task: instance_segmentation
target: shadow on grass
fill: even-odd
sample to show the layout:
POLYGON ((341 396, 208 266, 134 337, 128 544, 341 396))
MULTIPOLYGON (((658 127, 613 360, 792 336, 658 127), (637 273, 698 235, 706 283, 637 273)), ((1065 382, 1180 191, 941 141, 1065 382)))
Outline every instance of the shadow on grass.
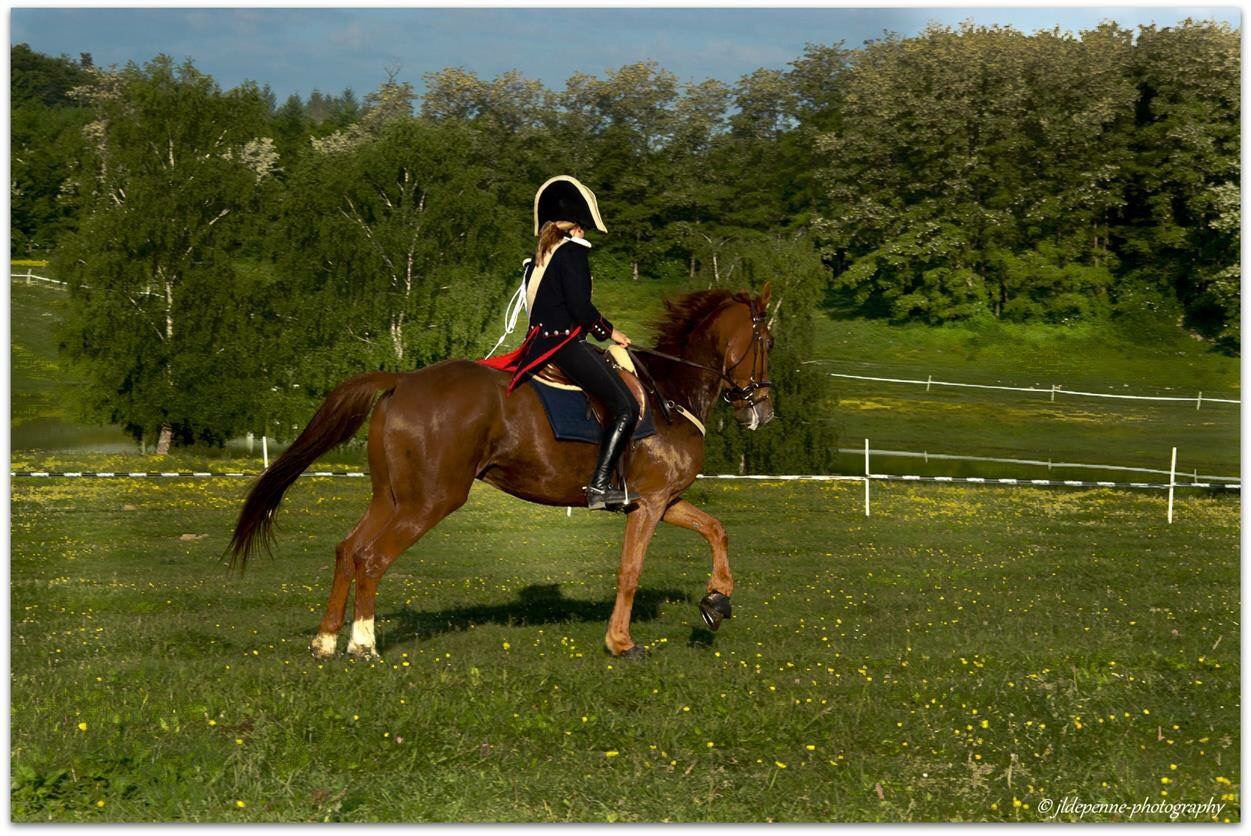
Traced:
MULTIPOLYGON (((517 600, 506 604, 464 607, 425 612, 406 608, 387 614, 388 627, 379 640, 379 651, 398 644, 467 629, 472 625, 486 624, 523 625, 569 622, 584 622, 607 621, 613 609, 613 601, 585 601, 566 597, 558 584, 529 585, 519 591, 517 600)), ((650 621, 658 616, 661 605, 667 603, 692 603, 691 595, 677 590, 640 588, 635 593, 632 611, 632 622, 650 621)))

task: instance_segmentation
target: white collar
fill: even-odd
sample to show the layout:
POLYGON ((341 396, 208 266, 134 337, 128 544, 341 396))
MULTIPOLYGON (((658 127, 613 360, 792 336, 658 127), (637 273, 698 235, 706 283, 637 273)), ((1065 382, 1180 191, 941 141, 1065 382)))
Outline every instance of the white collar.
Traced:
POLYGON ((570 241, 590 249, 593 245, 587 240, 583 238, 570 235, 566 235, 563 240, 570 241))

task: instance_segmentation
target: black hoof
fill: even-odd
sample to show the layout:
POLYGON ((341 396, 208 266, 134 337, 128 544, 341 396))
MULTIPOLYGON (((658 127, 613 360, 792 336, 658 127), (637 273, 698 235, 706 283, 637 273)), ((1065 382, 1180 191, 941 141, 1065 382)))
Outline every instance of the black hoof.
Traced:
POLYGON ((648 651, 640 645, 636 645, 617 655, 617 658, 629 660, 640 660, 648 656, 648 651))
POLYGON ((719 592, 714 591, 707 594, 698 604, 701 616, 710 630, 717 631, 722 621, 732 617, 730 598, 719 592))

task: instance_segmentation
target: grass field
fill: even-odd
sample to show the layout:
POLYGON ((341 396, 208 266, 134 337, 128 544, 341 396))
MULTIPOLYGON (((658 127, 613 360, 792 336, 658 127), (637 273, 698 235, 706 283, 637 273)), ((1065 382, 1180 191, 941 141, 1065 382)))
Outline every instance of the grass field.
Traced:
POLYGON ((662 528, 651 549, 635 611, 634 637, 652 648, 650 659, 630 664, 605 657, 601 643, 613 593, 621 518, 524 505, 485 487, 399 561, 379 590, 381 663, 315 662, 305 651, 328 591, 333 546, 363 508, 368 488, 355 480, 305 479, 280 513, 279 551, 238 579, 219 560, 245 484, 233 481, 28 480, 15 482, 12 498, 12 815, 15 821, 229 821, 1040 820, 1039 802, 1070 795, 1087 802, 1217 802, 1221 819, 1240 820, 1238 498, 1180 497, 1175 525, 1165 525, 1161 494, 876 485, 873 518, 861 516, 858 484, 697 484, 687 496, 726 522, 738 584, 734 617, 715 635, 700 629, 695 605, 710 571, 706 546, 690 532, 662 528))

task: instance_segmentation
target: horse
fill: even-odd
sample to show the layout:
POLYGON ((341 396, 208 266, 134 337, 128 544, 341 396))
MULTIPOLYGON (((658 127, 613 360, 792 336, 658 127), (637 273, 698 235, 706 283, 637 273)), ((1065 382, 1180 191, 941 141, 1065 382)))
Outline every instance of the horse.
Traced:
MULTIPOLYGON (((228 550, 241 571, 258 547, 271 548, 273 518, 288 487, 320 456, 351 438, 369 417, 367 453, 372 495, 364 515, 335 551, 334 575, 326 609, 310 648, 318 659, 334 656, 350 589, 355 583, 354 616, 347 653, 356 658, 378 658, 374 628, 376 593, 382 576, 397 557, 466 501, 476 479, 526 501, 553 506, 586 506, 581 485, 594 466, 596 445, 556 441, 537 395, 527 385, 508 392, 511 374, 465 359, 450 359, 410 372, 373 371, 350 378, 332 390, 298 437, 259 477, 244 500, 228 550)), ((730 599, 734 590, 725 529, 720 521, 681 496, 695 480, 703 462, 703 424, 719 399, 730 404, 736 422, 754 430, 773 418, 767 358, 773 344, 766 313, 771 289, 767 283, 759 295, 718 289, 692 292, 664 303, 654 349, 631 349, 651 354, 646 367, 653 409, 658 403, 671 420, 655 417, 656 434, 634 441, 621 466, 635 503, 627 509, 615 600, 604 641, 612 656, 639 657, 647 652, 630 637, 631 610, 648 544, 660 521, 700 533, 712 551, 712 573, 699 608, 706 623, 714 629, 731 614, 730 599)))

